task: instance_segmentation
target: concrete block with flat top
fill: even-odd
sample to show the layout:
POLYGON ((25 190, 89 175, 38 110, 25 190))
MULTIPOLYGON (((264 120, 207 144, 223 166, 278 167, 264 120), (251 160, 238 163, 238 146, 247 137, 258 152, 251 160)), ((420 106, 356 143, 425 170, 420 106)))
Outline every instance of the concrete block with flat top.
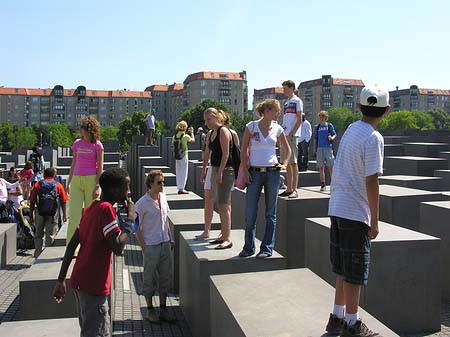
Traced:
POLYGON ((389 223, 414 230, 418 230, 420 217, 419 214, 419 206, 420 202, 435 201, 442 201, 449 200, 449 197, 439 192, 434 192, 389 185, 380 185, 379 189, 380 195, 380 220, 389 223))
POLYGON ((429 157, 434 158, 439 158, 441 152, 449 150, 449 143, 439 143, 417 142, 405 142, 403 144, 405 151, 405 155, 408 156, 429 157))
POLYGON ((450 151, 442 151, 444 152, 440 152, 440 158, 444 158, 443 159, 447 160, 447 169, 450 169, 450 151))
POLYGON ((401 156, 405 155, 405 153, 404 146, 401 144, 386 144, 385 142, 384 149, 384 155, 387 156, 401 156))
MULTIPOLYGON (((63 302, 58 304, 54 301, 52 293, 59 273, 66 247, 47 247, 35 262, 24 274, 19 283, 20 301, 20 318, 23 320, 77 317, 76 304, 74 293, 67 283, 67 293, 63 302)), ((70 278, 74 262, 73 260, 70 267, 66 278, 67 282, 70 278)))
MULTIPOLYGON (((230 249, 218 250, 214 249, 216 245, 211 245, 207 242, 195 241, 196 232, 180 232, 180 306, 189 325, 193 336, 200 337, 212 336, 210 329, 210 301, 209 276, 214 275, 284 269, 286 264, 284 258, 275 251, 271 258, 263 259, 256 259, 255 257, 239 258, 238 255, 242 248, 244 243, 244 230, 232 230, 232 234, 233 247, 230 249)), ((220 231, 212 231, 211 236, 216 237, 220 231)))
MULTIPOLYGON (((80 330, 78 318, 61 318, 57 319, 31 320, 22 321, 4 322, 0 325, 0 336, 9 337, 27 337, 31 336, 36 337, 71 337, 80 335, 80 330)), ((39 310, 41 308, 35 308, 39 310)))
MULTIPOLYGON (((174 280, 173 284, 175 293, 179 293, 179 253, 180 249, 179 242, 180 241, 179 234, 182 231, 195 231, 196 234, 200 234, 204 229, 204 209, 178 209, 169 211, 168 218, 170 229, 174 239, 175 243, 173 258, 174 262, 173 264, 174 268, 174 280)), ((212 230, 220 230, 220 218, 218 213, 214 211, 211 227, 212 230)), ((204 242, 209 242, 210 240, 201 239, 204 242)), ((211 239, 215 239, 212 236, 211 239)))
POLYGON ((379 183, 382 184, 397 186, 428 191, 442 191, 446 189, 443 183, 443 179, 439 177, 412 176, 405 175, 394 175, 390 176, 379 176, 379 183))
MULTIPOLYGON (((325 193, 316 192, 305 188, 298 188, 299 198, 295 199, 291 199, 284 197, 278 197, 277 214, 277 221, 275 239, 275 249, 287 259, 287 268, 296 268, 305 266, 305 238, 304 234, 305 230, 304 223, 305 218, 312 217, 326 216, 328 211, 329 195, 325 193)), ((236 189, 233 193, 232 198, 232 228, 240 228, 245 229, 245 215, 246 195, 245 191, 236 189)), ((262 193, 259 201, 256 225, 256 237, 261 240, 263 238, 265 229, 265 208, 264 193, 262 193)))
MULTIPOLYGON (((379 235, 371 244, 370 263, 368 285, 362 288, 360 305, 383 323, 396 332, 408 334, 439 331, 440 327, 441 292, 440 273, 440 240, 434 237, 379 221, 379 235)), ((335 285, 335 275, 332 271, 330 260, 330 218, 306 218, 306 267, 333 286, 335 285)))
POLYGON ((0 269, 7 264, 16 257, 17 243, 17 224, 13 223, 0 223, 0 269))
POLYGON ((147 157, 160 156, 160 147, 158 146, 152 146, 142 145, 138 145, 137 147, 137 151, 138 157, 147 157))
POLYGON ((179 209, 204 209, 204 201, 201 197, 196 194, 192 192, 185 194, 178 194, 178 191, 175 185, 170 187, 166 187, 164 188, 169 206, 172 210, 179 209))
POLYGON ((63 224, 63 225, 59 230, 55 238, 53 245, 53 247, 64 247, 66 246, 67 238, 67 230, 68 226, 67 224, 63 224))
POLYGON ((389 175, 402 175, 425 176, 433 176, 435 170, 443 169, 447 169, 447 162, 445 159, 441 158, 415 157, 417 156, 386 156, 384 159, 384 165, 385 173, 389 175))
MULTIPOLYGON (((210 300, 211 336, 222 337, 301 336, 327 336, 325 329, 332 306, 334 295, 334 289, 308 269, 291 269, 278 271, 269 271, 228 275, 216 275, 210 277, 210 300)), ((363 321, 370 329, 384 337, 399 336, 363 309, 359 309, 359 315, 363 321)))
POLYGON ((419 230, 424 233, 437 237, 441 239, 441 253, 440 251, 441 264, 442 298, 446 301, 450 301, 450 201, 439 201, 437 202, 424 202, 420 204, 420 221, 419 230))
POLYGON ((202 166, 202 162, 198 160, 192 160, 189 155, 188 168, 188 176, 186 185, 186 189, 194 192, 197 193, 196 188, 196 181, 200 179, 200 176, 197 176, 197 171, 196 169, 199 165, 200 167, 202 166))
POLYGON ((443 184, 445 188, 447 191, 450 190, 450 170, 435 170, 434 175, 434 176, 439 177, 441 177, 443 181, 443 184))

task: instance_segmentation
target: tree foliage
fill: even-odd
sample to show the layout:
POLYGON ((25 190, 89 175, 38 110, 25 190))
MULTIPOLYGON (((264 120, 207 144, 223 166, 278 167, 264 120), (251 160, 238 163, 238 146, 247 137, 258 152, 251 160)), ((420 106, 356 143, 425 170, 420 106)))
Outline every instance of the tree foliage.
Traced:
POLYGON ((32 128, 21 126, 14 125, 12 128, 12 132, 9 136, 9 144, 11 151, 24 148, 29 148, 37 144, 37 139, 36 135, 33 131, 32 128))
POLYGON ((387 116, 381 120, 378 129, 381 130, 401 130, 410 129, 427 130, 434 129, 433 119, 431 115, 421 111, 412 111, 402 110, 404 111, 392 112, 387 116))
POLYGON ((434 109, 436 110, 432 110, 428 111, 428 115, 429 113, 433 119, 433 124, 436 129, 450 129, 450 114, 446 113, 444 110, 440 109, 434 109))
POLYGON ((118 136, 119 128, 112 126, 105 126, 100 129, 100 138, 102 142, 111 141, 116 141, 118 140, 118 136))
POLYGON ((178 119, 178 121, 185 120, 189 126, 193 126, 195 130, 199 127, 206 128, 204 121, 203 114, 206 109, 210 108, 214 108, 222 110, 230 114, 232 124, 234 129, 238 131, 242 131, 244 129, 246 122, 252 120, 251 116, 242 118, 241 116, 237 114, 232 112, 231 108, 227 105, 211 99, 205 99, 203 102, 186 110, 182 113, 178 119))
POLYGON ((345 107, 333 107, 328 110, 329 117, 328 121, 333 124, 335 128, 338 133, 343 133, 350 124, 360 119, 361 119, 361 113, 353 113, 349 108, 345 107))
POLYGON ((71 133, 69 127, 65 124, 51 124, 47 126, 48 132, 48 139, 44 139, 44 142, 45 140, 47 144, 54 146, 62 146, 66 147, 71 146, 73 142, 71 133), (50 137, 51 134, 51 139, 50 137))
POLYGON ((129 116, 125 117, 119 124, 118 139, 121 145, 121 152, 125 152, 132 140, 132 137, 136 135, 145 135, 147 128, 146 119, 147 113, 142 111, 138 111, 129 116))

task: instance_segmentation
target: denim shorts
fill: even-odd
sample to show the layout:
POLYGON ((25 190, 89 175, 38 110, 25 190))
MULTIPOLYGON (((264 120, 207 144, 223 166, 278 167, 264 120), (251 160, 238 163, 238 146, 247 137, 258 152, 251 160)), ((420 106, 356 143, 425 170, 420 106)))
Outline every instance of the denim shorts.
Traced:
POLYGON ((368 280, 370 257, 370 248, 371 244, 368 237, 369 227, 365 223, 337 217, 331 217, 330 244, 330 256, 333 272, 343 277, 346 282, 359 285, 366 285, 368 280))

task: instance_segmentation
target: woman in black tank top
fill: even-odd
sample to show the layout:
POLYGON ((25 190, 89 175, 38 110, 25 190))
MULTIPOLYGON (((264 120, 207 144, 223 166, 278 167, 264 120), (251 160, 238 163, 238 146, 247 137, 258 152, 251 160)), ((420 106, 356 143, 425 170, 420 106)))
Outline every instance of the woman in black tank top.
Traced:
POLYGON ((207 138, 203 161, 202 179, 204 180, 206 176, 206 169, 207 159, 211 157, 211 167, 212 171, 211 180, 211 192, 212 198, 217 204, 221 222, 221 236, 212 242, 220 245, 215 249, 226 249, 232 247, 231 236, 231 191, 234 181, 234 170, 232 166, 232 161, 230 157, 232 142, 232 135, 229 129, 224 126, 224 122, 229 118, 225 112, 214 108, 210 108, 204 111, 204 117, 205 123, 209 129, 212 129, 211 135, 207 138))

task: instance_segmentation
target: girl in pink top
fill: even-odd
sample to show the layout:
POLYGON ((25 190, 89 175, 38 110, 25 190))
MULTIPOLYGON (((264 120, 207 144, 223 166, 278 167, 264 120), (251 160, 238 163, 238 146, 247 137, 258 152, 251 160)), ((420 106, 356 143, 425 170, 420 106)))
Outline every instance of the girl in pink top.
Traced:
POLYGON ((103 146, 99 139, 100 131, 100 126, 97 120, 91 116, 87 116, 81 119, 80 126, 80 139, 75 140, 72 146, 73 156, 67 184, 67 192, 70 196, 69 219, 67 235, 67 242, 69 242, 75 231, 80 221, 83 209, 87 207, 92 201, 100 196, 100 192, 99 177, 103 171, 104 151, 103 146))
POLYGON ((27 161, 25 164, 24 169, 22 169, 19 173, 20 178, 21 182, 21 186, 23 191, 23 199, 28 200, 31 188, 31 182, 34 175, 33 166, 31 161, 27 161))

